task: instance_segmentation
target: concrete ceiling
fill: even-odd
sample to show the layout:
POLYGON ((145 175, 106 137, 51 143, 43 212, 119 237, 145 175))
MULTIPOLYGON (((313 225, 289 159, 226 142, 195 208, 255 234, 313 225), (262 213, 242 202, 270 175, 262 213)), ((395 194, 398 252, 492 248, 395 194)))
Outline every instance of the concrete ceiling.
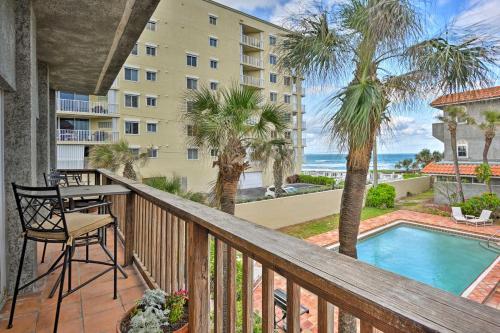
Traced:
POLYGON ((160 0, 34 0, 34 8, 36 17, 37 35, 37 53, 38 60, 49 64, 50 76, 51 89, 73 91, 85 94, 105 95, 115 78, 160 0))

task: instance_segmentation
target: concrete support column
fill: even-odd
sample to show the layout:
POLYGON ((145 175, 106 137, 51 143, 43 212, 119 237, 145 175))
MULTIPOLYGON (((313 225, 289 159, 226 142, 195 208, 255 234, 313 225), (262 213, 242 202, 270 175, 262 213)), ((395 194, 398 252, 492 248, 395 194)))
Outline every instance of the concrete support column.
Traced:
POLYGON ((49 149, 50 158, 49 169, 57 169, 57 157, 56 134, 57 125, 56 112, 56 91, 50 88, 49 93, 49 112, 48 116, 49 126, 49 149))
MULTIPOLYGON (((5 170, 4 176, 5 192, 6 245, 7 251, 7 289, 10 295, 13 291, 22 244, 21 232, 22 230, 11 186, 11 182, 28 185, 36 185, 36 118, 38 106, 37 96, 38 92, 37 86, 36 39, 36 21, 30 0, 16 0, 15 5, 15 29, 16 33, 15 44, 15 73, 16 91, 5 93, 4 114, 4 124, 5 150, 4 154, 5 170)), ((23 270, 22 282, 32 278, 36 275, 36 253, 33 241, 28 244, 23 270)))
POLYGON ((38 62, 38 109, 37 132, 37 183, 40 187, 45 185, 43 174, 48 172, 50 168, 50 140, 54 140, 54 138, 50 136, 49 115, 50 111, 49 98, 49 69, 47 63, 38 62))

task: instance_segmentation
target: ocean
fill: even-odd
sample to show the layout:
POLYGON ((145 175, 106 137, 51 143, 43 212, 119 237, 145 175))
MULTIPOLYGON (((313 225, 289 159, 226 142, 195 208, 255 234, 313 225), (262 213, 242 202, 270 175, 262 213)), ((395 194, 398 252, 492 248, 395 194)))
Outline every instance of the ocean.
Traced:
MULTIPOLYGON (((302 169, 305 170, 319 170, 323 169, 328 170, 346 170, 346 154, 305 154, 302 169)), ((378 169, 395 169, 395 164, 399 161, 405 159, 414 159, 415 154, 409 153, 403 153, 399 154, 378 154, 378 169)))

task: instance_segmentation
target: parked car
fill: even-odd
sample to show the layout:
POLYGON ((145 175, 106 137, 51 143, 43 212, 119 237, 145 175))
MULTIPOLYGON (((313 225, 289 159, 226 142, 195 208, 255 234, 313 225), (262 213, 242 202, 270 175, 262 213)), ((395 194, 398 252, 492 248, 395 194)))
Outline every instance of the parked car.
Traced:
MULTIPOLYGON (((275 198, 276 196, 275 190, 275 186, 270 186, 266 189, 265 196, 267 198, 275 198)), ((295 187, 287 186, 284 187, 283 188, 284 192, 288 194, 296 193, 297 191, 297 190, 295 187)))

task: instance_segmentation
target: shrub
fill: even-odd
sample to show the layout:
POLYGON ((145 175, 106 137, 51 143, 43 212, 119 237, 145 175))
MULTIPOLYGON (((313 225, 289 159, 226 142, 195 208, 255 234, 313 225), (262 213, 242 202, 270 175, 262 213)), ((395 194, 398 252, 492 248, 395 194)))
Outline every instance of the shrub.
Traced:
POLYGON ((421 177, 421 174, 419 173, 404 173, 403 175, 403 179, 409 179, 414 178, 421 177))
POLYGON ((394 203, 396 195, 396 192, 394 187, 390 185, 384 183, 374 187, 370 188, 367 195, 366 202, 366 207, 383 208, 390 208, 394 207, 394 203))
POLYGON ((469 198, 465 202, 460 204, 460 206, 464 214, 478 216, 481 214, 482 210, 490 210, 494 212, 500 207, 500 200, 495 193, 484 193, 480 196, 477 196, 469 198))
POLYGON ((335 183, 335 179, 329 177, 323 176, 302 175, 299 175, 299 182, 304 183, 318 185, 322 185, 332 187, 335 183))

